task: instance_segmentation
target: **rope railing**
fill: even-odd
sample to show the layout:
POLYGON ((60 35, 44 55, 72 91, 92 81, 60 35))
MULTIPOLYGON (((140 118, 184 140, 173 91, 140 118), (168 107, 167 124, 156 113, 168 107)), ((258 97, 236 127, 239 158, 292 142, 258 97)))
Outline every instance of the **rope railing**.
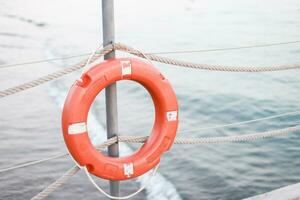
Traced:
POLYGON ((300 114, 300 113, 299 109, 298 111, 289 112, 273 115, 265 117, 259 118, 243 121, 231 123, 224 124, 218 125, 214 125, 203 127, 194 128, 190 129, 187 129, 179 131, 179 133, 184 134, 182 133, 187 133, 201 131, 205 131, 210 130, 223 128, 234 127, 236 128, 241 126, 244 125, 256 122, 259 122, 271 119, 281 118, 281 117, 297 115, 300 114))
MULTIPOLYGON (((278 46, 294 44, 299 44, 300 42, 300 41, 296 40, 297 41, 278 42, 262 44, 245 45, 241 46, 237 46, 220 48, 204 49, 185 50, 155 51, 147 52, 144 54, 168 55, 166 54, 182 54, 201 53, 212 52, 227 51, 238 50, 247 49, 260 48, 278 46)), ((87 53, 83 53, 72 55, 59 57, 49 58, 51 59, 35 60, 31 60, 22 62, 14 63, 2 64, 0 65, 0 69, 9 68, 28 65, 43 63, 56 61, 59 60, 65 60, 87 56, 91 54, 91 52, 87 53)))
MULTIPOLYGON (((38 160, 36 160, 20 164, 18 164, 0 169, 0 173, 17 169, 22 168, 39 164, 56 159, 64 157, 69 155, 69 153, 62 153, 42 159, 38 160)), ((96 147, 97 150, 100 150, 117 142, 118 142, 118 138, 117 137, 113 137, 109 139, 102 144, 96 147)))
POLYGON ((160 62, 166 64, 173 65, 190 68, 197 69, 213 71, 232 72, 263 72, 280 71, 287 70, 298 69, 300 68, 300 64, 289 65, 267 66, 230 66, 216 65, 202 64, 184 61, 182 61, 170 58, 160 56, 153 54, 149 54, 141 53, 141 51, 121 43, 118 43, 114 44, 114 49, 117 50, 123 51, 134 55, 139 57, 149 59, 153 61, 160 62))
MULTIPOLYGON (((80 167, 76 166, 78 165, 75 165, 64 174, 64 175, 59 178, 54 182, 47 187, 42 191, 30 199, 33 200, 41 200, 45 198, 50 194, 63 185, 74 175, 80 170, 80 167)), ((113 137, 102 143, 101 145, 97 146, 97 149, 100 150, 109 146, 119 141, 117 137, 113 137)))
POLYGON ((48 82, 62 77, 73 72, 77 71, 82 68, 86 66, 87 61, 90 60, 89 64, 94 62, 99 58, 103 56, 112 51, 113 47, 112 45, 109 45, 105 47, 95 52, 95 53, 92 58, 83 60, 83 61, 73 66, 63 69, 47 75, 41 77, 32 81, 30 81, 20 85, 6 89, 7 90, 0 91, 0 98, 1 98, 15 94, 28 89, 36 87, 40 85, 48 82))
POLYGON ((36 195, 30 200, 40 200, 44 199, 50 194, 56 190, 58 188, 64 185, 71 177, 77 173, 80 169, 79 167, 75 165, 70 169, 62 176, 55 181, 42 191, 36 195))
MULTIPOLYGON (((196 69, 215 71, 232 72, 266 72, 287 70, 298 69, 300 68, 300 64, 290 65, 271 66, 267 67, 263 66, 259 67, 253 66, 231 66, 213 65, 203 64, 181 61, 174 59, 164 57, 153 54, 147 54, 126 45, 119 43, 117 43, 112 45, 112 44, 108 45, 101 49, 95 52, 94 56, 90 59, 90 63, 94 62, 99 58, 105 55, 113 50, 118 50, 126 52, 134 55, 140 57, 150 60, 167 64, 196 69)), ((87 59, 75 65, 58 71, 41 77, 32 81, 0 91, 0 98, 6 97, 37 86, 62 77, 73 72, 77 71, 82 68, 86 65, 87 59)))
MULTIPOLYGON (((196 145, 219 144, 233 143, 244 142, 248 142, 257 140, 270 138, 273 137, 286 135, 300 131, 300 125, 296 125, 291 127, 280 129, 254 133, 250 134, 238 135, 231 136, 215 137, 204 137, 192 138, 176 137, 173 144, 192 144, 196 145)), ((122 135, 113 137, 106 141, 101 145, 96 147, 99 151, 106 147, 113 144, 118 142, 137 143, 144 143, 148 138, 148 136, 123 136, 122 135)), ((0 169, 0 173, 9 171, 42 163, 56 159, 64 157, 70 154, 67 153, 62 153, 57 155, 48 157, 48 158, 28 162, 24 164, 18 164, 13 166, 7 167, 0 169)))
POLYGON ((68 56, 58 57, 46 59, 38 60, 33 60, 21 62, 16 63, 12 63, 4 64, 0 65, 0 69, 10 68, 14 67, 30 65, 34 64, 47 63, 55 61, 67 60, 69 59, 82 57, 91 55, 89 54, 91 53, 84 53, 82 54, 72 55, 68 56))
POLYGON ((218 48, 206 49, 185 50, 166 51, 147 52, 144 54, 149 54, 149 53, 158 55, 159 54, 167 55, 168 54, 175 54, 200 53, 212 52, 227 51, 238 50, 247 49, 260 48, 276 46, 279 46, 291 44, 299 44, 300 42, 300 41, 289 41, 287 42, 281 42, 265 44, 258 44, 241 46, 231 47, 218 48))
MULTIPOLYGON (((216 137, 189 138, 176 138, 174 142, 176 144, 203 144, 201 145, 208 144, 223 144, 228 143, 247 142, 252 141, 269 138, 277 136, 281 136, 300 131, 300 125, 290 127, 281 129, 249 134, 232 136, 216 137)), ((77 166, 74 166, 69 170, 62 176, 46 188, 31 199, 32 200, 41 200, 45 198, 50 194, 67 182, 71 177, 77 173, 81 169, 77 166)), ((116 136, 101 144, 97 149, 102 149, 111 145, 117 142, 142 143, 144 143, 148 138, 148 136, 116 136)))
POLYGON ((64 157, 70 154, 66 153, 63 153, 61 154, 60 154, 53 156, 48 157, 43 159, 37 160, 32 161, 20 164, 16 164, 12 166, 8 167, 7 167, 0 169, 0 173, 1 173, 17 169, 26 167, 35 165, 43 163, 49 161, 60 158, 64 157))
MULTIPOLYGON (((218 144, 235 143, 242 142, 248 142, 263 139, 269 138, 277 136, 281 136, 286 135, 290 133, 294 133, 298 131, 300 131, 300 125, 290 127, 276 130, 267 131, 249 134, 239 135, 230 136, 218 137, 210 137, 188 138, 178 137, 174 139, 174 144, 191 144, 195 145, 218 144)), ((144 143, 148 138, 148 136, 118 136, 118 142, 139 143, 144 143)))
MULTIPOLYGON (((242 67, 214 65, 201 64, 189 62, 181 61, 174 59, 164 57, 149 53, 144 53, 138 50, 118 42, 117 44, 109 45, 94 52, 93 56, 75 65, 55 72, 26 83, 0 91, 0 98, 6 97, 37 86, 62 77, 83 68, 89 63, 93 63, 99 58, 114 50, 118 50, 132 54, 136 56, 163 63, 197 69, 228 72, 265 72, 287 70, 296 69, 300 68, 300 64, 263 67, 242 67)), ((272 137, 286 135, 290 133, 294 133, 300 131, 300 125, 276 130, 274 130, 250 134, 230 136, 216 137, 185 138, 176 138, 174 142, 176 144, 195 144, 201 145, 208 144, 219 144, 243 142, 253 141, 272 137)), ((81 169, 77 166, 74 166, 61 177, 38 194, 31 199, 35 200, 39 200, 43 199, 58 188, 64 184, 81 169)), ((108 140, 97 148, 102 149, 117 142, 140 143, 144 143, 148 138, 148 136, 117 136, 108 140)), ((27 163, 0 169, 0 173, 20 168, 34 165, 66 156, 66 153, 39 160, 38 160, 27 163)), ((255 120, 251 120, 246 123, 254 121, 255 120)), ((243 123, 235 123, 239 125, 243 123)), ((221 126, 225 127, 226 125, 221 126)))

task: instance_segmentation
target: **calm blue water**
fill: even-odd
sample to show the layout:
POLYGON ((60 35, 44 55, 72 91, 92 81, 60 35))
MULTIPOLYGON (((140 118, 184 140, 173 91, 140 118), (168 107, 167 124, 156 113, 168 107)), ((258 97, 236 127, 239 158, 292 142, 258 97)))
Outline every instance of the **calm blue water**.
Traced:
MULTIPOLYGON (((126 0, 116 2, 116 40, 152 53, 158 51, 185 50, 218 48, 300 40, 300 2, 296 0, 257 0, 197 1, 193 0, 165 1, 126 0)), ((192 145, 176 145, 162 159, 158 177, 137 199, 182 199, 186 200, 211 199, 241 199, 294 183, 300 182, 300 158, 300 134, 250 143, 196 146, 192 145)), ((299 115, 291 116, 235 127, 185 133, 180 131, 248 120, 299 110, 300 71, 249 74, 239 73, 209 72, 182 68, 154 63, 170 81, 178 97, 180 108, 180 125, 178 135, 188 137, 237 135, 286 127, 300 124, 299 115)), ((101 24, 100 1, 61 1, 16 0, 12 1, 0 1, 0 64, 85 53, 92 51, 100 45, 102 31, 101 24)), ((0 106, 0 168, 8 165, 49 156, 66 150, 60 132, 60 121, 61 105, 68 88, 80 74, 74 73, 68 77, 15 96, 1 99, 0 106)), ((169 55, 169 57, 201 63, 245 66, 260 66, 299 63, 300 48, 299 44, 222 52, 169 55)), ((0 199, 28 199, 53 181, 72 165, 72 160, 65 158, 33 167, 0 174, 0 199)), ((120 134, 143 135, 149 134, 153 121, 153 106, 149 96, 142 87, 130 82, 123 81, 118 84, 120 134)), ((0 70, 2 89, 24 82, 77 62, 81 58, 69 60, 0 70)), ((48 199, 99 199, 99 195, 87 180, 83 173, 79 173, 71 182, 51 195, 48 199)), ((102 93, 97 99, 89 118, 89 128, 96 133, 90 137, 103 139, 105 124, 105 112, 104 97, 102 93)), ((128 183, 122 183, 123 195, 136 190, 141 181, 132 181, 128 183)), ((138 145, 125 146, 123 153, 127 154, 138 145)), ((107 184, 103 181, 99 183, 107 190, 107 184)), ((121 53, 118 56, 129 56, 121 53)))

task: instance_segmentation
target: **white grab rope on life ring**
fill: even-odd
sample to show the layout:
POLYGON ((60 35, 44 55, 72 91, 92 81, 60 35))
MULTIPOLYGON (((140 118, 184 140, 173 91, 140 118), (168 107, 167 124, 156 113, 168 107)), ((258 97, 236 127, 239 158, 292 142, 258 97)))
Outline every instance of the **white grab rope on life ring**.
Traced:
POLYGON ((128 199, 135 196, 136 195, 146 188, 146 187, 152 180, 152 179, 156 174, 157 170, 159 166, 159 164, 157 164, 153 169, 151 173, 150 173, 148 178, 146 179, 145 183, 142 183, 141 187, 135 192, 129 195, 121 197, 113 196, 107 193, 100 187, 97 184, 93 179, 88 171, 86 166, 83 167, 84 170, 87 176, 90 181, 94 186, 97 190, 107 197, 111 199, 119 200, 123 200, 128 199))

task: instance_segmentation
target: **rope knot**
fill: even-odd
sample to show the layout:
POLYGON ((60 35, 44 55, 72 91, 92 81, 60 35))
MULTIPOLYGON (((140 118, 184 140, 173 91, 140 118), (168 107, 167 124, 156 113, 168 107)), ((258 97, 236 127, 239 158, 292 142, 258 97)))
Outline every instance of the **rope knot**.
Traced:
POLYGON ((112 47, 112 50, 115 51, 116 49, 116 43, 112 41, 111 43, 112 47))

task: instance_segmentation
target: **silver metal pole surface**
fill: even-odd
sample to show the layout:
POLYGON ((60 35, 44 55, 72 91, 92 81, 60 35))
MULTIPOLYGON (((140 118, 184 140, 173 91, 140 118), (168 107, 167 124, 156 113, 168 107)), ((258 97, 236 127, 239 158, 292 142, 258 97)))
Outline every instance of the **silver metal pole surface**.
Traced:
MULTIPOLYGON (((105 89, 106 103, 106 113, 107 135, 108 139, 117 135, 118 133, 118 123, 117 100, 117 89, 116 84, 112 84, 105 89)), ((108 44, 113 43, 115 38, 114 27, 114 0, 102 0, 102 14, 103 36, 103 44, 104 46, 108 44)), ((119 181, 110 181, 110 191, 111 195, 115 196, 119 196, 119 181)), ((119 157, 119 144, 113 144, 108 149, 108 155, 114 157, 119 157)), ((105 59, 114 58, 116 53, 114 51, 104 56, 105 59)))

